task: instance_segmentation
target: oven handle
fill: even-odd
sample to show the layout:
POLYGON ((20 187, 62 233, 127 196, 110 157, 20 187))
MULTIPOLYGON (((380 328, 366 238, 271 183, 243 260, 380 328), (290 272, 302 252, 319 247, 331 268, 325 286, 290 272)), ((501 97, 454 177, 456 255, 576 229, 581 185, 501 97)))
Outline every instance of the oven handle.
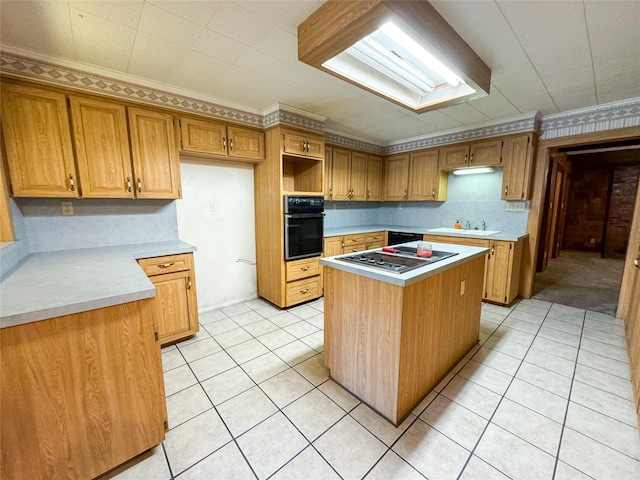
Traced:
POLYGON ((309 213, 305 214, 284 214, 285 218, 298 218, 302 219, 307 218, 321 218, 325 216, 325 214, 323 213, 309 213))

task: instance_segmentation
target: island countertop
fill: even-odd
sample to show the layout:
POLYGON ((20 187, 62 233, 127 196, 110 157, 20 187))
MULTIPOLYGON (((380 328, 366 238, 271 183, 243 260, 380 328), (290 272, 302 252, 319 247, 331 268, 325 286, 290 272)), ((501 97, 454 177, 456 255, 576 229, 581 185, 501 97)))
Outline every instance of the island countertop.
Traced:
POLYGON ((121 304, 155 296, 155 287, 137 263, 137 259, 176 254, 194 252, 197 248, 180 240, 160 242, 36 253, 30 255, 0 283, 0 328, 9 327, 60 316, 121 304))
MULTIPOLYGON (((473 258, 485 255, 488 251, 488 248, 430 242, 434 250, 444 251, 457 253, 457 255, 401 273, 396 273, 365 265, 356 264, 340 260, 340 257, 350 256, 353 254, 346 254, 333 257, 321 258, 319 263, 325 266, 374 279, 380 281, 403 287, 408 286, 445 271, 473 258)), ((401 245, 409 247, 416 247, 419 242, 409 242, 401 245)), ((366 251, 375 251, 380 249, 374 249, 366 251)))

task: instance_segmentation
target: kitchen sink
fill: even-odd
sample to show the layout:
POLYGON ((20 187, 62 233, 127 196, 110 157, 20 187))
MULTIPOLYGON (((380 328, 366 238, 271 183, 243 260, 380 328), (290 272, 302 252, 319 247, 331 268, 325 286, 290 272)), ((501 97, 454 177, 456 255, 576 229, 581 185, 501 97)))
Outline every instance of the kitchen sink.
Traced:
POLYGON ((453 233, 463 235, 488 236, 500 233, 500 231, 483 230, 469 229, 458 229, 447 227, 440 227, 428 230, 429 233, 453 233))

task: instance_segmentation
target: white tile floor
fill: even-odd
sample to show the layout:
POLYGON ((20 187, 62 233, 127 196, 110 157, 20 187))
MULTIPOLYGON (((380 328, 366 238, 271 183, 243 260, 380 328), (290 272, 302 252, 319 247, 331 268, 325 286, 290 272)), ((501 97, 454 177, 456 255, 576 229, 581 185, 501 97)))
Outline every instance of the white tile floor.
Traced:
POLYGON ((633 400, 622 322, 610 316, 537 300, 523 300, 511 309, 483 304, 479 346, 457 365, 397 429, 329 379, 323 360, 323 300, 283 311, 257 299, 199 315, 202 329, 195 337, 162 350, 170 429, 163 444, 150 457, 118 475, 118 479, 360 479, 578 479, 640 479, 640 443, 633 400))

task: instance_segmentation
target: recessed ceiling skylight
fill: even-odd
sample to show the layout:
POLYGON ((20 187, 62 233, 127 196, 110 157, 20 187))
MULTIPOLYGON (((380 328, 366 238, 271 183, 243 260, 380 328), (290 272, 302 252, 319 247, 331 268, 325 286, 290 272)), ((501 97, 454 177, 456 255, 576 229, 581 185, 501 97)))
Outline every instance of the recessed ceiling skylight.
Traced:
POLYGON ((418 113, 488 94, 491 71, 427 1, 397 2, 390 0, 380 0, 376 2, 328 1, 298 27, 299 59, 418 113))

